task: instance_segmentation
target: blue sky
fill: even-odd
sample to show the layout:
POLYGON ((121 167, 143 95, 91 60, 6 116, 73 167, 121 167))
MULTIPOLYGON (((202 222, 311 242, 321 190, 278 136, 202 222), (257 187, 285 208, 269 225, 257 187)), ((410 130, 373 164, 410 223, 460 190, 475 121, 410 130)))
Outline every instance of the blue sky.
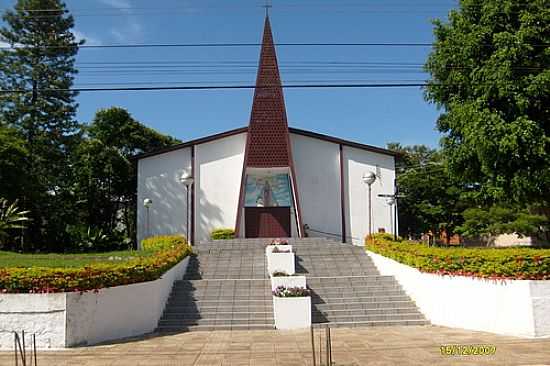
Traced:
MULTIPOLYGON (((258 43, 261 39, 264 17, 263 0, 237 0, 231 1, 191 0, 66 0, 76 20, 75 33, 90 45, 153 43, 258 43)), ((440 136, 434 127, 439 111, 424 100, 420 88, 387 89, 286 89, 285 95, 289 125, 383 147, 387 142, 396 141, 405 144, 426 144, 436 147, 440 136)), ((449 9, 457 5, 454 0, 420 0, 413 2, 402 0, 336 0, 274 1, 270 14, 275 42, 335 43, 350 42, 377 42, 384 43, 429 42, 433 41, 431 19, 446 18, 449 9)), ((76 86, 94 87, 124 85, 165 85, 254 84, 260 47, 240 48, 180 48, 82 49, 76 60, 80 73, 76 79, 76 86)), ((78 120, 89 123, 98 109, 116 106, 127 108, 137 120, 164 133, 186 140, 248 125, 253 90, 211 90, 207 91, 171 91, 82 93, 78 98, 79 105, 78 120)), ((281 46, 277 49, 283 82, 384 82, 414 80, 425 80, 427 76, 417 66, 387 66, 393 63, 418 65, 423 64, 429 51, 429 47, 297 47, 281 46)), ((2 8, 13 6, 14 0, 1 0, 2 8)))

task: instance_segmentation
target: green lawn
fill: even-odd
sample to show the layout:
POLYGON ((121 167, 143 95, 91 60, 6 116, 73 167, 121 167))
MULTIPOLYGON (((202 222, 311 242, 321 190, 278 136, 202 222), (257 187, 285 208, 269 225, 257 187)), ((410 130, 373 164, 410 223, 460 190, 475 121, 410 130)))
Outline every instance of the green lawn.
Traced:
POLYGON ((0 251, 0 268, 13 268, 17 267, 21 268, 38 267, 81 267, 93 263, 111 263, 128 261, 137 257, 148 257, 154 255, 154 251, 134 251, 128 250, 126 251, 118 251, 98 253, 55 254, 23 254, 4 251, 0 251))

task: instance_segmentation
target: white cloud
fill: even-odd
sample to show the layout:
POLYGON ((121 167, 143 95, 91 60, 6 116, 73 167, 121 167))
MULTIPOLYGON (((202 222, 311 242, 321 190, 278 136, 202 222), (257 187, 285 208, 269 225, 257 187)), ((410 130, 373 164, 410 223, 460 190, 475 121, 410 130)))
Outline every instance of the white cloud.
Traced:
POLYGON ((130 8, 132 7, 130 2, 127 0, 101 0, 99 1, 109 6, 116 8, 130 8))
POLYGON ((136 18, 130 17, 127 23, 116 28, 111 29, 111 34, 117 42, 121 43, 125 43, 138 42, 142 40, 144 35, 143 27, 136 18))
POLYGON ((86 41, 85 45, 101 45, 102 43, 100 39, 96 37, 85 34, 82 32, 78 30, 72 30, 72 32, 78 42, 79 41, 83 39, 87 40, 86 41))
POLYGON ((101 3, 120 10, 125 16, 126 21, 116 27, 111 29, 110 33, 117 43, 123 43, 139 42, 143 39, 144 35, 143 27, 137 16, 133 15, 131 10, 132 6, 131 2, 128 0, 99 0, 101 3))

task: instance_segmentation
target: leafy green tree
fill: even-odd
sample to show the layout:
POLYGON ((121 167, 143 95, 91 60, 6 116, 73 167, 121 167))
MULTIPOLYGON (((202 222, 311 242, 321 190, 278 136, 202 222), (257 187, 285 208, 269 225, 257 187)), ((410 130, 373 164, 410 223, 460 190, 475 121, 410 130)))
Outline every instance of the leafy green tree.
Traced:
POLYGON ((505 201, 523 204, 536 203, 549 208, 550 176, 550 10, 547 0, 459 0, 459 9, 450 12, 448 21, 435 21, 435 43, 425 66, 431 77, 425 92, 426 99, 437 104, 443 111, 437 123, 438 129, 445 134, 442 142, 451 173, 462 181, 480 183, 483 194, 495 201, 505 201))
MULTIPOLYGON (((400 235, 405 236, 419 237, 421 234, 429 232, 438 237, 441 232, 453 233, 456 226, 462 223, 462 211, 467 207, 466 188, 449 174, 445 161, 441 152, 423 145, 405 146, 396 143, 388 144, 388 148, 399 153, 397 176, 397 180, 400 192, 404 197, 400 199, 398 207, 400 235)), ((448 240, 451 235, 447 235, 448 240)))
POLYGON ((75 101, 76 93, 70 90, 76 71, 74 64, 79 44, 71 31, 74 25, 73 17, 68 14, 64 3, 58 0, 18 0, 13 10, 8 10, 3 14, 4 27, 0 28, 0 38, 16 48, 0 50, 0 89, 13 91, 0 94, 0 113, 7 126, 15 128, 25 141, 25 146, 28 156, 24 178, 27 182, 24 194, 20 202, 30 213, 33 219, 33 224, 27 232, 29 242, 39 245, 47 243, 52 245, 63 238, 59 237, 65 222, 75 215, 71 211, 71 193, 68 189, 71 178, 68 174, 68 158, 78 127, 74 118, 77 106, 75 101))
POLYGON ((483 238, 487 240, 499 234, 514 233, 524 236, 533 236, 542 238, 543 232, 549 230, 545 228, 549 223, 547 217, 540 215, 534 215, 525 210, 518 210, 511 207, 495 206, 487 208, 470 208, 464 211, 464 223, 456 228, 457 232, 466 237, 471 238, 483 238))
POLYGON ((151 151, 178 143, 176 139, 161 134, 135 120, 127 111, 121 108, 115 107, 98 111, 93 121, 85 130, 84 139, 76 151, 72 165, 74 173, 73 190, 77 199, 79 210, 79 222, 82 227, 78 230, 70 229, 74 232, 84 232, 90 228, 101 230, 104 234, 116 237, 123 231, 127 238, 135 238, 136 191, 137 181, 137 173, 135 165, 131 158, 134 154, 151 151))
POLYGON ((4 197, 10 201, 14 201, 23 195, 24 189, 27 183, 25 177, 25 168, 28 156, 28 151, 24 140, 15 129, 3 126, 0 122, 0 197, 4 197))

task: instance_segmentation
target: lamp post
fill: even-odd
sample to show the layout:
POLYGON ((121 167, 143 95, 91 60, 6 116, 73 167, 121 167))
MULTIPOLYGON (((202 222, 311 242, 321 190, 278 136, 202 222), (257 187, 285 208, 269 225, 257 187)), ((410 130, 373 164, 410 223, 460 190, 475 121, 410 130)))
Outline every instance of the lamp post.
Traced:
POLYGON ((189 173, 185 172, 179 178, 180 183, 184 185, 186 189, 186 238, 189 243, 191 243, 191 240, 189 236, 189 225, 190 227, 189 218, 189 198, 190 188, 195 180, 193 178, 189 173))
POLYGON ((395 199, 394 197, 390 197, 387 201, 388 206, 389 204, 390 212, 390 231, 391 233, 395 233, 394 226, 395 225, 393 211, 394 208, 393 207, 395 203, 395 199))
POLYGON ((399 188, 396 179, 394 182, 394 194, 380 194, 377 196, 381 197, 386 198, 389 206, 390 204, 390 223, 392 223, 391 219, 392 209, 393 205, 393 225, 392 229, 395 241, 397 241, 398 235, 397 219, 398 199, 405 197, 405 195, 399 194, 399 188))
POLYGON ((152 206, 153 202, 151 199, 147 198, 145 198, 143 202, 143 204, 146 209, 146 232, 147 236, 150 236, 150 207, 152 206))
POLYGON ((372 185, 376 180, 376 175, 374 172, 370 171, 365 173, 364 172, 363 179, 362 177, 364 183, 368 185, 368 236, 372 241, 372 206, 371 191, 372 185))

